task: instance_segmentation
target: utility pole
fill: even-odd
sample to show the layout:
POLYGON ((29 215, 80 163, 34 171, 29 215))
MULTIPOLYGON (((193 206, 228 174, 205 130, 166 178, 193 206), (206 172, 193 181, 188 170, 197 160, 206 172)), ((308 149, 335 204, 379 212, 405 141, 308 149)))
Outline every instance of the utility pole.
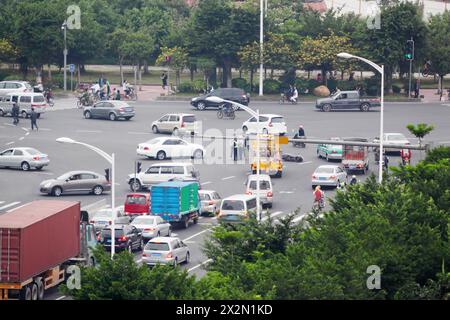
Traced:
POLYGON ((263 35, 264 11, 264 0, 260 0, 260 60, 259 89, 259 96, 263 96, 263 67, 263 53, 264 48, 263 41, 263 35))
POLYGON ((410 65, 409 66, 409 81, 408 100, 411 96, 411 90, 412 72, 412 63, 414 59, 414 41, 412 37, 411 38, 411 39, 407 41, 407 50, 408 50, 405 56, 409 61, 410 65))
POLYGON ((67 30, 67 21, 65 20, 61 28, 64 30, 64 49, 63 53, 64 57, 64 91, 68 90, 67 89, 67 57, 68 53, 67 46, 67 40, 66 36, 67 30))

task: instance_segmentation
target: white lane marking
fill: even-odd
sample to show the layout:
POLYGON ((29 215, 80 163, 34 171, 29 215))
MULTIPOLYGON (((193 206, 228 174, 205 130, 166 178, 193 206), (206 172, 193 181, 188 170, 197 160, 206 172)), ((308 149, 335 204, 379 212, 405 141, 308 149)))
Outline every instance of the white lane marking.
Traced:
POLYGON ((177 237, 179 235, 176 233, 171 233, 172 238, 173 237, 177 237))
POLYGON ((21 205, 12 209, 11 209, 6 212, 8 213, 14 210, 18 209, 27 205, 28 204, 25 204, 21 205))
POLYGON ((206 185, 213 183, 209 181, 206 182, 200 184, 203 186, 206 185))
POLYGON ((297 163, 297 165, 301 165, 308 164, 312 163, 312 161, 309 161, 305 162, 297 163))
POLYGON ((209 222, 209 223, 204 222, 202 223, 197 223, 198 225, 202 225, 209 226, 213 225, 213 224, 209 222))
POLYGON ((212 262, 212 259, 209 259, 205 261, 189 269, 188 268, 188 272, 190 272, 200 267, 201 266, 210 262, 212 262))
POLYGON ((55 299, 57 300, 61 300, 65 298, 66 298, 66 296, 62 296, 55 299))
MULTIPOLYGON (((270 214, 271 219, 272 218, 279 215, 283 213, 283 211, 276 211, 278 212, 274 212, 273 214, 270 214)), ((260 220, 267 220, 268 218, 269 217, 265 216, 260 220)))
POLYGON ((296 223, 300 221, 305 218, 305 215, 307 214, 304 214, 292 220, 292 222, 296 223))
POLYGON ((217 220, 217 216, 216 216, 212 218, 210 219, 212 220, 217 220))
POLYGON ((185 239, 181 240, 184 242, 189 240, 199 235, 211 230, 211 228, 207 228, 209 229, 206 229, 189 237, 185 239))
POLYGON ((2 204, 6 201, 0 201, 0 204, 2 204))
POLYGON ((20 136, 19 141, 22 141, 24 138, 25 137, 21 137, 20 136))
POLYGON ((52 131, 52 129, 46 128, 39 128, 40 131, 52 131))
POLYGON ((228 177, 222 178, 222 180, 228 180, 236 177, 234 176, 230 176, 228 177))
POLYGON ((450 141, 439 141, 441 142, 437 142, 440 144, 450 144, 450 141))
POLYGON ((7 146, 15 143, 14 142, 14 141, 10 142, 9 142, 4 145, 8 145, 7 146))
POLYGON ((291 194, 295 192, 292 191, 279 191, 280 194, 291 194))
POLYGON ((137 264, 138 264, 142 262, 142 258, 139 259, 135 261, 137 264))
POLYGON ((83 133, 100 133, 103 131, 95 130, 76 130, 76 132, 83 133))
POLYGON ((29 129, 25 128, 26 127, 21 127, 21 129, 27 132, 29 132, 29 129))
POLYGON ((14 125, 9 123, 4 123, 4 125, 12 127, 14 127, 14 125))
POLYGON ((30 133, 28 132, 24 135, 28 136, 30 133))
POLYGON ((197 242, 194 241, 182 241, 187 244, 193 244, 197 242))
POLYGON ((147 135, 150 133, 148 132, 127 132, 127 134, 138 135, 147 135))
POLYGON ((50 172, 45 172, 33 171, 34 174, 42 175, 46 175, 51 176, 55 174, 50 172))
POLYGON ((106 204, 106 199, 103 199, 99 200, 93 203, 89 204, 86 205, 81 208, 83 210, 88 210, 88 208, 95 207, 99 205, 100 204, 106 204))
POLYGON ((21 202, 14 202, 10 203, 1 207, 0 206, 0 210, 4 210, 5 209, 16 205, 20 203, 21 202))

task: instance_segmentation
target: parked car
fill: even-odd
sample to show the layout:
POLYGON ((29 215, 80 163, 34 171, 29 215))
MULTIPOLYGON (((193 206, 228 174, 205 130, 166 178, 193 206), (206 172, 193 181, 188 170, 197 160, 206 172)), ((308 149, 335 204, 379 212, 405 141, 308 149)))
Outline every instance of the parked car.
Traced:
POLYGON ((201 203, 201 214, 212 214, 214 215, 219 213, 220 207, 222 201, 221 197, 216 191, 210 190, 199 190, 199 194, 201 203))
MULTIPOLYGON (((343 149, 342 145, 326 144, 318 144, 317 149, 317 154, 319 158, 324 158, 328 161, 333 160, 342 160, 342 155, 343 149)), ((341 139, 339 138, 331 138, 331 140, 339 141, 341 139)))
POLYGON ((102 119, 108 119, 114 121, 118 119, 122 119, 129 120, 135 116, 134 108, 127 104, 126 102, 118 100, 109 100, 107 101, 100 101, 91 106, 84 107, 83 114, 86 119, 91 119, 95 118, 102 119))
POLYGON ((166 236, 171 237, 171 225, 158 216, 154 216, 150 215, 151 216, 141 216, 137 217, 132 221, 131 225, 135 226, 142 234, 143 239, 150 239, 155 237, 166 236))
POLYGON ((193 178, 198 179, 200 175, 198 171, 195 168, 192 163, 188 162, 164 162, 166 163, 155 164, 151 165, 146 171, 139 173, 135 175, 134 173, 128 175, 127 183, 130 187, 131 191, 135 192, 140 190, 162 182, 167 182, 174 178, 189 179, 193 178))
POLYGON ((152 132, 156 134, 159 133, 170 133, 174 135, 193 134, 197 132, 198 128, 198 123, 194 114, 185 114, 181 113, 179 114, 167 114, 163 116, 159 119, 153 122, 151 125, 152 132))
POLYGON ((257 117, 252 117, 243 123, 242 128, 243 132, 249 134, 253 134, 260 133, 267 134, 286 135, 287 129, 283 116, 274 114, 261 114, 259 120, 259 129, 258 126, 257 117))
POLYGON ((15 92, 8 94, 4 95, 0 100, 0 116, 4 116, 8 114, 12 116, 12 111, 13 101, 15 101, 19 107, 19 113, 23 118, 27 118, 31 113, 31 109, 34 108, 34 110, 37 114, 37 117, 40 118, 41 114, 45 113, 48 105, 45 98, 42 93, 24 92, 15 92))
POLYGON ((46 194, 56 196, 61 196, 62 194, 77 193, 85 193, 97 195, 101 195, 105 191, 111 191, 111 183, 103 176, 97 173, 89 171, 72 171, 64 174, 55 179, 44 180, 40 185, 40 192, 46 194))
POLYGON ((0 95, 16 92, 20 93, 25 92, 33 92, 33 87, 28 83, 30 82, 22 81, 1 81, 0 84, 0 95))
POLYGON ((41 170, 44 166, 48 166, 50 162, 48 155, 41 152, 33 148, 24 147, 22 148, 12 148, 4 150, 0 154, 0 167, 11 168, 20 168, 24 171, 27 171, 33 168, 37 170, 41 170))
POLYGON ((325 165, 317 167, 312 176, 312 188, 314 189, 317 185, 324 186, 331 186, 340 187, 347 179, 347 173, 343 169, 338 166, 334 165, 325 165))
POLYGON ((358 91, 339 91, 329 97, 325 98, 317 99, 316 104, 316 109, 323 111, 328 112, 332 110, 347 109, 358 109, 362 111, 369 111, 371 108, 380 106, 380 98, 376 97, 361 97, 358 91))
MULTIPOLYGON (((266 174, 260 174, 259 177, 260 188, 259 193, 261 202, 263 207, 265 206, 272 209, 273 201, 273 188, 270 176, 266 174)), ((246 194, 251 195, 258 195, 257 188, 257 183, 258 175, 249 175, 245 184, 246 186, 246 194)))
POLYGON ((229 222, 241 222, 249 218, 250 214, 255 214, 257 205, 256 196, 254 195, 237 194, 223 199, 221 205, 220 210, 218 216, 218 221, 229 222))
MULTIPOLYGON (((247 106, 250 102, 250 98, 248 94, 246 94, 244 90, 237 88, 219 88, 211 92, 191 99, 191 105, 200 110, 204 110, 207 108, 219 108, 222 103, 212 102, 206 99, 212 96, 219 97, 223 99, 233 101, 247 106)), ((234 108, 236 110, 239 108, 235 105, 234 108)))
MULTIPOLYGON (((113 214, 111 209, 107 209, 102 209, 93 214, 92 218, 90 219, 90 223, 95 226, 94 227, 96 232, 100 231, 104 228, 112 224, 112 220, 113 214)), ((116 218, 114 221, 116 225, 129 224, 130 222, 130 217, 125 215, 123 211, 117 209, 116 214, 116 218)))
MULTIPOLYGON (((131 253, 135 250, 142 250, 144 247, 144 241, 142 237, 142 233, 135 227, 131 225, 119 225, 114 227, 115 237, 115 250, 117 251, 126 250, 131 253)), ((111 225, 101 230, 99 242, 108 250, 111 250, 111 225)))
POLYGON ((176 266, 180 263, 184 262, 188 264, 190 260, 190 254, 188 246, 182 241, 178 238, 172 237, 158 237, 151 240, 145 245, 142 256, 142 262, 150 266, 160 264, 167 264, 171 265, 176 266))
MULTIPOLYGON (((384 133, 383 136, 383 148, 385 152, 396 152, 400 153, 401 149, 395 148, 397 149, 389 148, 388 147, 389 144, 404 145, 410 145, 410 141, 401 133, 384 133)), ((379 137, 377 137, 372 141, 375 143, 379 143, 379 137)))
POLYGON ((203 158, 205 151, 202 145, 188 142, 179 138, 175 137, 164 137, 160 138, 155 138, 144 143, 139 144, 136 151, 138 156, 144 156, 150 158, 155 158, 159 160, 164 160, 167 158, 192 158, 199 159, 203 158))
POLYGON ((126 216, 134 217, 144 215, 150 215, 150 193, 130 193, 126 195, 126 200, 124 206, 124 212, 126 216))

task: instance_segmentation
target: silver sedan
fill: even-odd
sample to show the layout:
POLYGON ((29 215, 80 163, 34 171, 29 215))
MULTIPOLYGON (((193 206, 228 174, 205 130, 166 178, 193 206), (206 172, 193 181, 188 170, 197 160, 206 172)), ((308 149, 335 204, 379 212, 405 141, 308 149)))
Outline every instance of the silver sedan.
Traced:
POLYGON ((33 168, 40 171, 43 167, 48 165, 50 161, 47 154, 45 154, 33 148, 12 148, 2 151, 0 154, 0 167, 13 168, 20 168, 24 171, 27 171, 33 168))
POLYGON ((184 262, 188 264, 190 260, 190 253, 187 245, 177 238, 171 237, 158 237, 151 240, 145 245, 144 250, 142 256, 142 262, 148 265, 166 264, 176 266, 180 263, 184 262))
MULTIPOLYGON (((112 218, 113 214, 111 209, 103 209, 98 211, 97 211, 90 220, 90 223, 95 226, 94 227, 95 231, 97 232, 109 226, 112 222, 112 218)), ((130 223, 130 217, 123 214, 123 212, 119 210, 117 210, 116 214, 116 218, 114 221, 116 225, 119 224, 125 224, 125 225, 130 223)))
POLYGON ((86 119, 98 118, 103 119, 108 119, 112 121, 119 119, 123 119, 128 120, 135 116, 134 108, 129 105, 125 102, 116 100, 110 100, 106 101, 102 101, 98 102, 92 106, 88 106, 83 109, 83 114, 86 119))
POLYGON ((169 223, 165 221, 159 216, 139 216, 132 221, 131 225, 135 226, 138 230, 142 232, 142 237, 145 239, 150 239, 155 237, 166 236, 171 237, 171 227, 169 223))
POLYGON ((343 169, 338 166, 332 165, 325 165, 317 167, 312 176, 312 188, 314 189, 317 185, 324 186, 332 186, 339 187, 346 182, 347 178, 347 174, 343 169))

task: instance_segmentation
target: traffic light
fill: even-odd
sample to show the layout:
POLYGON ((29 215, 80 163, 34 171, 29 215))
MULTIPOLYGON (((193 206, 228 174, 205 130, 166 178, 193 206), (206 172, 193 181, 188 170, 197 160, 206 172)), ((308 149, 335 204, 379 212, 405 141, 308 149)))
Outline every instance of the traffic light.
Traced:
POLYGON ((406 60, 414 60, 414 40, 407 40, 405 52, 404 56, 406 60))
POLYGON ((136 172, 139 173, 141 172, 141 168, 142 164, 141 162, 137 162, 136 167, 136 172))
POLYGON ((108 168, 104 170, 105 172, 105 177, 108 182, 110 181, 110 169, 108 168))

